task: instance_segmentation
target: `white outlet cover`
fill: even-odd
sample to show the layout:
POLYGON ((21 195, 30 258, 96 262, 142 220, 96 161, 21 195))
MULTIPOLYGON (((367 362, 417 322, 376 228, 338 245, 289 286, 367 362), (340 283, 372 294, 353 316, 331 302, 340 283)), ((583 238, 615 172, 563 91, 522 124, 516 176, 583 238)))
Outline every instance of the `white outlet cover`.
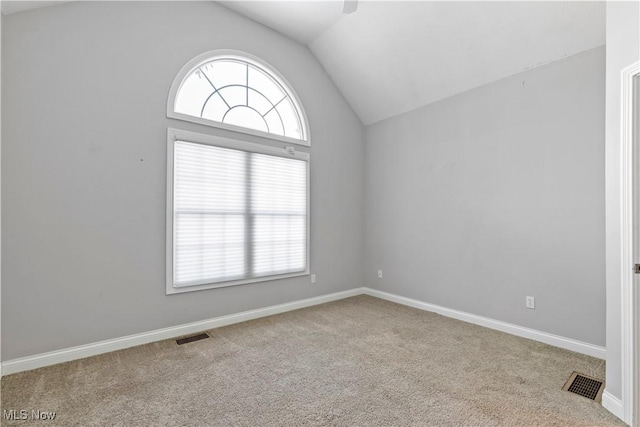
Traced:
POLYGON ((535 309, 535 298, 531 296, 527 296, 526 299, 526 307, 530 309, 535 309))
POLYGON ((314 284, 316 283, 316 274, 311 274, 310 277, 311 283, 314 284))

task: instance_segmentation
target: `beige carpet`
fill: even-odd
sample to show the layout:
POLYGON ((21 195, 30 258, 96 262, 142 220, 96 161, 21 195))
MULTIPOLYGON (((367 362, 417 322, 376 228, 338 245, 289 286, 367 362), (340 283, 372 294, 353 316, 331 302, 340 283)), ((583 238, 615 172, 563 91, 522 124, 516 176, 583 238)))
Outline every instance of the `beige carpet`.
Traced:
POLYGON ((5 421, 1 425, 122 426, 263 426, 337 425, 346 426, 603 426, 624 425, 597 403, 560 389, 574 370, 602 379, 604 375, 604 361, 367 296, 357 297, 209 331, 212 338, 180 346, 169 340, 2 378, 2 409, 57 411, 55 421, 5 421))

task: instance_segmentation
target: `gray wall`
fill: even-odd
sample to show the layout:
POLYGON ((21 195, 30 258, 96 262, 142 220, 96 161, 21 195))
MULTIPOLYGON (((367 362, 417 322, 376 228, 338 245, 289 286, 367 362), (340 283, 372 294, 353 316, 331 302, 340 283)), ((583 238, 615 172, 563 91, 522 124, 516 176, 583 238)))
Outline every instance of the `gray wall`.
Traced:
POLYGON ((365 286, 602 346, 605 342, 605 261, 604 147, 605 49, 601 47, 496 82, 366 127, 366 179, 365 286), (527 294, 536 298, 536 310, 524 308, 527 294), (384 269, 384 279, 376 278, 376 269, 384 269))
POLYGON ((178 3, 160 2, 75 2, 3 17, 2 193, 2 361, 50 351, 362 286, 362 267, 364 147, 362 125, 307 48, 211 2, 178 3), (313 286, 307 277, 165 296, 165 210, 166 130, 168 126, 227 136, 231 133, 165 118, 168 89, 179 68, 201 52, 220 48, 237 49, 256 55, 276 67, 296 89, 309 117, 312 141, 311 198, 311 267, 319 282, 313 286))
MULTIPOLYGON (((2 287, 1 272, 2 268, 1 245, 0 246, 0 356, 2 349, 2 342, 1 335, 2 326, 1 318, 2 320, 1 299, 2 287)), ((1 62, 2 54, 2 20, 0 15, 0 101, 2 98, 2 60, 1 62)), ((0 153, 1 153, 2 141, 2 130, 1 121, 2 116, 1 109, 1 104, 0 107, 0 153)), ((1 222, 1 163, 1 155, 0 156, 0 224, 1 222)), ((1 240, 1 228, 0 226, 0 242, 1 240)), ((0 359, 1 362, 1 356, 0 359)))
POLYGON ((640 59, 640 2, 613 2, 609 1, 606 5, 606 41, 607 45, 606 60, 606 263, 606 298, 607 302, 606 333, 607 358, 606 391, 621 399, 621 345, 621 280, 620 271, 621 259, 620 246, 621 242, 620 203, 620 165, 619 160, 621 85, 620 74, 623 69, 640 59))

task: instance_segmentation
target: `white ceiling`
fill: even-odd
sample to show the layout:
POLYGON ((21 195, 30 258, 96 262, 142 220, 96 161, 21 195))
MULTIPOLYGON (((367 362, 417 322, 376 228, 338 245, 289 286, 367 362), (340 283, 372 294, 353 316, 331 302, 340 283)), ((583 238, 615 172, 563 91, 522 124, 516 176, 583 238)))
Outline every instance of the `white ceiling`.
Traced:
MULTIPOLYGON (((349 14, 342 14, 343 1, 321 1, 298 0, 288 1, 234 1, 219 2, 224 6, 282 33, 308 46, 326 70, 365 125, 385 119, 540 65, 546 64, 583 51, 605 44, 605 3, 600 1, 579 2, 575 1, 496 1, 376 1, 360 0, 356 12, 349 14)), ((5 14, 58 3, 63 1, 1 1, 1 11, 5 14)))
POLYGON ((226 7, 267 26, 287 36, 304 44, 308 44, 342 17, 343 0, 307 1, 231 1, 219 1, 218 3, 226 7))
POLYGON ((605 3, 597 1, 582 2, 568 1, 534 2, 530 1, 470 2, 446 1, 372 1, 360 0, 356 12, 347 15, 341 14, 342 2, 276 1, 224 2, 226 6, 309 46, 356 112, 364 124, 370 124, 543 64, 605 44, 605 3))
POLYGON ((309 44, 311 50, 323 65, 365 125, 396 115, 540 65, 605 44, 605 2, 557 2, 361 2, 357 11, 344 17, 309 44))

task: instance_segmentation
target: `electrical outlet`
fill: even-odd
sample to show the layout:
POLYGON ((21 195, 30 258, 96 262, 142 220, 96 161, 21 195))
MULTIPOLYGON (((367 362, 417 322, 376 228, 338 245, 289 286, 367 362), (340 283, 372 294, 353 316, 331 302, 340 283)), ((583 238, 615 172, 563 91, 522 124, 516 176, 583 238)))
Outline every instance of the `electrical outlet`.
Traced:
POLYGON ((311 274, 310 277, 311 283, 314 284, 316 283, 316 274, 311 274))
POLYGON ((380 268, 377 273, 378 279, 382 279, 383 277, 383 272, 380 268))
POLYGON ((535 309, 535 298, 532 296, 526 296, 526 308, 533 309, 535 309))

